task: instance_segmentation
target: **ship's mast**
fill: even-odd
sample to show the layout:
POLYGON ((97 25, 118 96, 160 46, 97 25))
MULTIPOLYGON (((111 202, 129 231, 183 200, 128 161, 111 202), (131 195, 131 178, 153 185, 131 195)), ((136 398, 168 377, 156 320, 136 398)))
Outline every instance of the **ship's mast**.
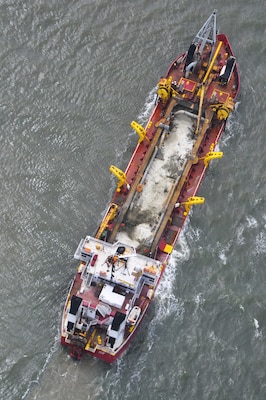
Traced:
POLYGON ((191 44, 187 53, 184 69, 186 78, 190 73, 201 60, 202 54, 206 46, 209 46, 210 48, 209 56, 207 61, 209 66, 212 59, 215 48, 216 40, 216 9, 213 12, 204 24, 196 35, 191 44))
POLYGON ((214 50, 214 46, 216 42, 216 10, 214 10, 212 14, 210 16, 196 35, 192 43, 193 43, 197 46, 197 50, 201 55, 207 43, 211 45, 212 51, 209 60, 211 60, 213 55, 214 50))

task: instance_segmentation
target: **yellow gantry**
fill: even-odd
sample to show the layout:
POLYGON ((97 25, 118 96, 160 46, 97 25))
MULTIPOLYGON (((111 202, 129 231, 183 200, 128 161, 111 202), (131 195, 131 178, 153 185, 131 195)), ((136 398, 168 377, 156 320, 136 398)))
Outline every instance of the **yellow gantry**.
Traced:
POLYGON ((194 197, 189 197, 186 202, 183 202, 179 204, 185 206, 185 210, 184 215, 186 216, 189 212, 192 206, 196 204, 203 204, 205 200, 205 198, 204 197, 192 196, 194 197))
POLYGON ((217 152, 212 151, 208 152, 202 159, 201 157, 201 161, 203 158, 204 162, 204 165, 207 167, 209 164, 210 160, 214 159, 218 159, 223 157, 223 152, 217 152))
POLYGON ((136 121, 132 121, 131 124, 131 126, 136 132, 139 136, 139 140, 138 143, 141 143, 145 138, 150 144, 150 141, 146 134, 147 133, 145 128, 143 127, 138 123, 136 121))
POLYGON ((101 237, 104 231, 108 226, 108 223, 114 219, 117 213, 118 206, 116 204, 112 203, 109 209, 100 225, 100 226, 95 236, 97 239, 101 239, 101 237))
POLYGON ((115 166, 113 165, 111 165, 109 169, 112 174, 118 179, 117 191, 120 192, 121 190, 121 188, 124 184, 125 182, 127 185, 126 176, 125 172, 124 172, 115 166))

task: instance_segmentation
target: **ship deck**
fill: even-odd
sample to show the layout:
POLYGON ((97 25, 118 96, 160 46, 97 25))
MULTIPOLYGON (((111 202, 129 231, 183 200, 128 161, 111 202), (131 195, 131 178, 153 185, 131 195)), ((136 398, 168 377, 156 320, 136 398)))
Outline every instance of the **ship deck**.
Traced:
POLYGON ((239 89, 239 83, 237 66, 234 67, 232 77, 225 85, 220 82, 220 74, 232 53, 229 43, 225 35, 218 35, 215 50, 217 54, 212 65, 208 67, 207 61, 209 54, 207 45, 203 53, 201 66, 191 70, 188 75, 184 73, 184 65, 186 53, 176 58, 170 67, 166 75, 166 79, 171 79, 172 85, 176 87, 176 92, 168 104, 158 102, 146 126, 146 135, 147 139, 138 144, 126 170, 127 181, 131 187, 124 185, 121 191, 116 191, 112 199, 112 204, 116 204, 118 208, 117 216, 109 225, 110 233, 107 239, 112 242, 119 238, 135 245, 138 252, 151 254, 164 262, 169 256, 185 221, 184 205, 189 198, 196 195, 206 169, 204 158, 209 151, 213 151, 225 126, 226 120, 218 120, 212 107, 216 104, 226 104, 235 98, 239 89), (168 135, 161 126, 160 122, 169 124, 172 114, 174 119, 173 128, 168 135), (171 144, 171 137, 178 141, 179 145, 171 144), (163 159, 156 157, 159 150, 163 155, 163 159), (178 112, 189 113, 186 117, 178 112), (177 170, 173 175, 171 166, 177 170), (203 85, 203 79, 208 76, 203 85), (182 128, 181 124, 188 125, 182 128), (194 139, 190 140, 195 132, 194 139), (180 203, 180 207, 175 206, 180 203))

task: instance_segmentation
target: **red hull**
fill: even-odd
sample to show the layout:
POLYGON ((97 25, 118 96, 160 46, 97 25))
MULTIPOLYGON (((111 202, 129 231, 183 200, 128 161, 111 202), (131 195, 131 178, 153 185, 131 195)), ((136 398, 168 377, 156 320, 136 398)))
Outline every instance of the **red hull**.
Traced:
MULTIPOLYGON (((193 58, 188 62, 190 50, 175 59, 169 68, 165 77, 158 85, 158 101, 148 122, 143 137, 138 143, 124 174, 125 179, 121 181, 111 200, 105 216, 98 229, 94 241, 89 237, 80 245, 76 254, 81 263, 72 285, 65 305, 62 323, 61 344, 71 348, 71 354, 78 359, 83 354, 88 354, 110 363, 116 361, 126 349, 136 333, 146 313, 189 212, 191 205, 204 202, 204 199, 196 196, 210 160, 221 157, 222 153, 214 151, 226 124, 227 118, 234 107, 234 103, 240 88, 238 68, 229 41, 225 35, 218 34, 212 45, 204 43, 203 47, 192 45, 193 58), (119 234, 124 232, 131 234, 130 208, 137 197, 144 196, 147 171, 150 167, 166 132, 168 137, 172 119, 184 114, 188 116, 190 121, 194 121, 195 129, 195 136, 191 152, 183 166, 182 174, 173 183, 157 217, 158 221, 152 229, 152 241, 141 243, 136 252, 144 256, 138 262, 150 260, 156 264, 149 269, 142 267, 142 279, 136 276, 136 269, 126 270, 129 258, 122 257, 126 273, 124 280, 120 278, 121 285, 114 284, 114 271, 122 268, 120 264, 111 263, 105 271, 96 265, 106 246, 107 255, 111 248, 102 243, 115 243, 119 234), (105 298, 105 309, 99 318, 95 310, 100 306, 101 293, 111 290, 110 299, 122 300, 120 305, 105 298), (140 314, 132 326, 129 322, 129 312, 135 308, 140 314), (119 341, 119 330, 123 326, 124 338, 116 348, 114 343, 119 341), (73 298, 80 303, 75 313, 71 312, 73 298), (89 253, 86 249, 86 240, 93 248, 89 253), (91 282, 92 287, 84 285, 85 280, 91 282), (89 320, 90 328, 83 327, 89 320), (113 322, 120 318, 119 325, 113 322), (130 282, 131 275, 136 277, 130 282), (108 275, 112 266, 111 277, 108 275), (92 257, 87 260, 88 254, 92 257), (93 317, 88 316, 94 312, 93 317)), ((125 257, 137 256, 133 254, 125 257)), ((119 253, 114 257, 119 258, 119 253)))

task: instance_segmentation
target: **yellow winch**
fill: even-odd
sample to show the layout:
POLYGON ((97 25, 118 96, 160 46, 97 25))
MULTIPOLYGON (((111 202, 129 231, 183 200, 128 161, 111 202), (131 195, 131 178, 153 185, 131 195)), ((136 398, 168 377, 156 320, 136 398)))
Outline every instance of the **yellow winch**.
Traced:
POLYGON ((169 99, 171 95, 172 87, 171 89, 172 77, 171 75, 168 79, 162 77, 159 82, 158 85, 157 93, 159 97, 163 102, 167 102, 169 99))
POLYGON ((226 120, 228 117, 230 113, 230 111, 227 107, 220 105, 216 110, 217 119, 220 120, 226 120))
POLYGON ((229 116, 230 112, 234 109, 234 104, 233 102, 230 98, 223 104, 212 105, 212 110, 216 112, 217 119, 221 121, 224 120, 226 120, 229 116))

